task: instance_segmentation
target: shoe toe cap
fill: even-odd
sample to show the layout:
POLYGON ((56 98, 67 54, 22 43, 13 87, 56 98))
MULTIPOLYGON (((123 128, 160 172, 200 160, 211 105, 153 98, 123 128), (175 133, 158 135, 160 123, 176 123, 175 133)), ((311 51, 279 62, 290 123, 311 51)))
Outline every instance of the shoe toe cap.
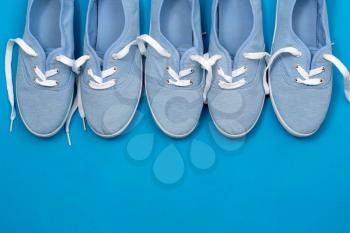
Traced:
POLYGON ((60 91, 40 90, 30 91, 27 89, 18 90, 17 99, 18 97, 18 104, 21 117, 26 127, 34 134, 38 136, 45 137, 52 136, 63 127, 70 109, 73 97, 73 91, 64 90, 60 91))
POLYGON ((201 113, 203 106, 203 100, 201 95, 199 91, 187 90, 162 90, 156 94, 152 96, 153 97, 148 96, 152 113, 156 122, 163 132, 172 137, 178 138, 182 138, 190 134, 196 127, 198 123, 201 113))
POLYGON ((129 85, 122 87, 113 88, 105 90, 94 90, 88 87, 82 87, 82 98, 83 106, 89 125, 94 132, 100 136, 108 138, 117 136, 123 133, 124 131, 131 122, 136 111, 140 98, 140 91, 141 85, 139 81, 137 85, 133 83, 129 85))
POLYGON ((292 88, 292 89, 283 91, 283 90, 273 92, 272 97, 275 111, 281 123, 289 132, 295 136, 302 137, 310 136, 316 132, 322 124, 327 114, 331 97, 331 88, 308 89, 292 88))
POLYGON ((225 136, 235 138, 244 136, 250 132, 255 125, 259 118, 265 100, 265 96, 262 90, 254 90, 257 88, 248 88, 243 90, 221 90, 213 94, 209 95, 209 110, 215 125, 225 136))

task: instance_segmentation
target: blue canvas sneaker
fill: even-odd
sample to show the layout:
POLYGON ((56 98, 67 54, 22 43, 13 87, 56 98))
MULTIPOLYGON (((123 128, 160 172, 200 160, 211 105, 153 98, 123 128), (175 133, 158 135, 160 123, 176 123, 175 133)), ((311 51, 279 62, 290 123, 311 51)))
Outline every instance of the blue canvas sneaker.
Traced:
POLYGON ((73 21, 74 5, 74 0, 56 1, 58 0, 30 0, 28 3, 27 20, 23 39, 19 38, 10 40, 7 45, 5 63, 5 68, 8 96, 12 110, 11 115, 11 124, 10 129, 12 132, 12 125, 16 115, 16 102, 21 117, 27 129, 36 136, 45 137, 50 137, 57 133, 64 125, 71 109, 74 91, 75 75, 72 70, 76 62, 70 58, 74 55, 73 21), (13 49, 16 44, 20 47, 17 69, 16 86, 16 97, 15 99, 12 77, 12 71, 11 66, 13 49))
POLYGON ((212 27, 209 51, 209 62, 212 68, 208 69, 207 84, 204 93, 204 98, 208 104, 209 110, 214 123, 218 130, 224 135, 231 138, 237 138, 242 137, 249 133, 256 124, 262 111, 265 99, 265 93, 263 83, 263 76, 266 65, 266 59, 269 55, 265 51, 265 46, 263 32, 261 0, 214 0, 212 8, 212 27))
POLYGON ((98 135, 102 137, 109 138, 117 136, 123 133, 131 122, 136 112, 142 91, 142 57, 138 49, 138 41, 136 40, 139 35, 139 0, 90 0, 87 16, 84 55, 76 61, 76 68, 82 67, 81 76, 78 87, 77 105, 82 118, 86 118, 91 129, 98 135))
POLYGON ((320 127, 326 116, 331 99, 332 87, 332 63, 336 66, 344 76, 345 82, 345 95, 350 102, 350 76, 348 71, 344 65, 338 59, 332 55, 332 44, 329 31, 326 0, 284 0, 278 2, 276 21, 275 33, 272 50, 273 54, 268 64, 269 72, 269 76, 270 94, 274 109, 279 120, 286 130, 294 136, 305 137, 313 135, 320 127))
POLYGON ((145 85, 147 97, 152 114, 155 121, 161 130, 170 137, 179 138, 185 137, 194 131, 199 121, 203 106, 203 100, 202 95, 205 82, 203 71, 200 64, 195 60, 203 59, 203 47, 199 0, 152 0, 151 27, 150 34, 139 37, 144 43, 148 44, 145 74, 145 85))

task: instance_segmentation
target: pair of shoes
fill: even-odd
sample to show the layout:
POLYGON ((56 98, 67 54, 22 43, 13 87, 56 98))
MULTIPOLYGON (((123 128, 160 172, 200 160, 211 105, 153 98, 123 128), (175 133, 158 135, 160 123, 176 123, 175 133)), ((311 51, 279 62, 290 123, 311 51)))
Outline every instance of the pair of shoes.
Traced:
POLYGON ((142 88, 142 56, 138 50, 139 22, 139 4, 137 0, 130 1, 116 0, 90 0, 87 16, 84 51, 85 55, 75 60, 74 55, 74 31, 73 26, 74 0, 30 0, 28 4, 27 20, 23 39, 10 40, 7 46, 5 67, 8 95, 12 110, 10 131, 16 115, 15 101, 21 117, 27 129, 36 136, 43 137, 52 137, 65 125, 70 144, 69 125, 72 116, 77 108, 83 119, 87 118, 88 123, 95 133, 103 137, 113 137, 122 133, 130 123, 136 111, 140 99, 142 88), (16 87, 16 101, 12 80, 12 72, 11 68, 13 49, 16 44, 20 47, 17 70, 16 87), (74 100, 75 82, 77 85, 77 96, 74 100))
POLYGON ((159 127, 169 136, 177 138, 187 137, 196 127, 202 112, 203 105, 207 102, 209 111, 216 126, 226 136, 234 138, 246 135, 255 125, 263 107, 265 96, 263 84, 263 75, 266 65, 265 58, 269 55, 265 51, 262 23, 261 1, 229 0, 213 0, 212 19, 212 25, 209 54, 203 54, 203 48, 199 2, 195 0, 154 0, 152 7, 151 31, 146 41, 148 45, 145 73, 145 86, 150 108, 154 118, 159 127))
POLYGON ((295 136, 309 136, 316 132, 325 117, 331 97, 332 83, 331 65, 334 64, 342 73, 346 81, 345 86, 347 97, 350 101, 350 75, 345 66, 331 54, 331 45, 325 0, 287 0, 279 1, 277 10, 275 38, 273 44, 273 53, 272 57, 265 50, 263 31, 261 0, 213 0, 212 13, 212 25, 209 50, 209 54, 203 54, 203 49, 199 3, 195 0, 154 0, 152 5, 151 28, 149 36, 142 36, 142 42, 148 44, 146 56, 145 84, 148 102, 153 116, 160 129, 169 136, 177 138, 187 137, 196 128, 202 112, 203 104, 208 104, 208 108, 215 125, 222 134, 231 138, 238 138, 247 135, 257 123, 263 108, 266 96, 270 93, 273 105, 279 119, 284 127, 295 136))

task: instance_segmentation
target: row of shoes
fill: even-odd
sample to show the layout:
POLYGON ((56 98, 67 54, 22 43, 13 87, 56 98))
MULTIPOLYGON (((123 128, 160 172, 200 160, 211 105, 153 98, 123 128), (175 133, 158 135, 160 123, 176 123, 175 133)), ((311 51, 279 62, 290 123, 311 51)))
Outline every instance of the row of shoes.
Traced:
POLYGON ((286 130, 295 136, 304 137, 314 134, 320 127, 327 113, 332 94, 332 65, 336 66, 344 77, 346 98, 350 101, 350 75, 346 67, 332 53, 332 43, 330 38, 326 5, 326 0, 278 0, 275 31, 271 54, 265 51, 261 0, 213 0, 212 11, 212 26, 208 53, 204 55, 199 0, 152 0, 150 35, 140 35, 139 22, 139 0, 90 0, 87 15, 84 50, 84 56, 74 59, 74 35, 73 22, 74 0, 29 0, 24 37, 8 41, 5 66, 8 95, 12 110, 11 117, 11 128, 16 115, 16 106, 25 125, 32 134, 42 137, 51 137, 65 126, 69 140, 69 125, 72 117, 77 110, 82 118, 97 135, 108 138, 120 135, 130 124, 136 112, 144 85, 150 110, 156 123, 165 134, 175 138, 183 138, 193 132, 199 121, 204 104, 208 105, 209 112, 217 129, 227 137, 238 138, 247 135, 256 124, 262 111, 266 96, 270 96, 277 117, 286 130), (16 99, 13 88, 11 65, 14 45, 20 46, 16 83, 16 99), (143 55, 146 61, 143 66, 143 55))

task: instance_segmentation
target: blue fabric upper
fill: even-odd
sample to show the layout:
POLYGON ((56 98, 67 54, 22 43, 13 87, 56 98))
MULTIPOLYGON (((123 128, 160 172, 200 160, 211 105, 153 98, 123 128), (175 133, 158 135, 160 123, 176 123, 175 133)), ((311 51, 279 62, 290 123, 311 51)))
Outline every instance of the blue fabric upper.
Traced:
POLYGON ((269 82, 271 90, 271 96, 275 110, 281 122, 288 131, 297 136, 308 136, 316 132, 324 120, 327 113, 330 102, 332 90, 332 68, 331 64, 323 58, 323 54, 332 54, 331 41, 328 26, 328 20, 326 4, 326 0, 284 0, 278 2, 275 37, 273 44, 272 54, 282 48, 287 47, 294 47, 302 52, 302 57, 297 57, 286 54, 278 58, 271 68, 269 78, 269 82), (300 76, 296 69, 296 65, 300 65, 307 71, 319 67, 325 66, 325 72, 314 77, 323 79, 323 84, 316 86, 308 86, 295 82, 296 78, 300 76))
POLYGON ((140 99, 142 87, 142 63, 141 56, 136 46, 131 47, 129 54, 124 58, 120 60, 113 60, 112 55, 118 52, 128 44, 139 36, 139 4, 137 0, 100 0, 90 0, 87 18, 84 53, 91 57, 82 71, 81 86, 82 101, 87 120, 93 131, 99 135, 105 137, 113 137, 122 133, 130 123, 136 111, 140 99), (118 71, 106 80, 116 79, 117 83, 114 87, 104 90, 93 90, 88 84, 91 79, 86 72, 91 68, 95 74, 101 75, 101 71, 112 67, 117 67, 118 71))
POLYGON ((200 8, 198 0, 180 0, 176 1, 168 0, 152 0, 151 26, 150 35, 158 42, 171 54, 170 58, 161 57, 150 45, 147 51, 147 56, 145 70, 145 86, 148 100, 151 111, 156 122, 163 132, 172 137, 184 137, 191 133, 196 127, 200 118, 203 106, 203 100, 202 95, 205 82, 204 73, 200 65, 189 58, 193 55, 203 55, 203 47, 201 27, 200 8), (182 70, 192 68, 194 72, 184 78, 192 80, 193 85, 186 87, 180 87, 168 84, 167 81, 171 78, 167 71, 168 65, 178 73, 182 70))
POLYGON ((18 107, 22 119, 28 129, 35 135, 45 137, 51 136, 57 132, 64 124, 71 107, 74 91, 74 83, 75 77, 71 68, 55 60, 56 56, 61 55, 72 58, 74 54, 73 20, 74 4, 74 0, 55 1, 33 0, 29 0, 28 4, 27 19, 23 40, 38 53, 38 57, 30 57, 20 49, 17 70, 16 87, 18 107), (44 87, 35 83, 36 76, 33 67, 37 66, 43 71, 59 68, 59 74, 55 75, 54 79, 58 81, 59 85, 55 87, 44 87))
POLYGON ((258 120, 264 104, 265 96, 263 85, 263 74, 266 64, 264 59, 258 60, 250 60, 244 57, 244 53, 264 52, 265 48, 262 23, 262 12, 260 0, 241 1, 235 0, 231 1, 225 0, 214 0, 212 8, 212 27, 209 50, 210 56, 221 55, 222 57, 213 68, 213 79, 210 90, 208 94, 208 104, 210 113, 215 124, 219 131, 229 137, 241 137, 247 134, 251 130, 258 120), (221 88, 218 84, 222 78, 216 73, 219 67, 223 69, 226 75, 230 75, 232 71, 246 65, 248 70, 244 75, 237 77, 235 81, 245 78, 248 83, 240 88, 232 90, 226 90, 221 88))

